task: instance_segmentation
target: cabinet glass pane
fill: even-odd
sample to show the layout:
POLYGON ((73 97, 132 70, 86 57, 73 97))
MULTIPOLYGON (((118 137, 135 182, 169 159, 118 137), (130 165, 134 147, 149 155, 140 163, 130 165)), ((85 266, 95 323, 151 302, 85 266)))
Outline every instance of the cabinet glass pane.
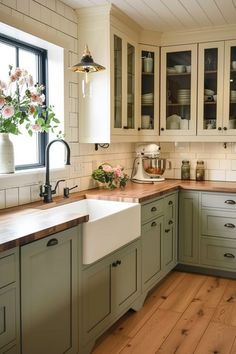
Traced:
POLYGON ((141 56, 142 54, 142 69, 141 92, 141 129, 154 129, 154 74, 155 70, 154 63, 155 61, 154 52, 142 51, 141 56))
POLYGON ((229 129, 236 129, 236 47, 231 47, 230 67, 230 93, 229 112, 229 129))
POLYGON ((218 83, 217 79, 218 61, 218 49, 216 48, 204 49, 204 106, 203 125, 202 129, 216 129, 217 107, 217 99, 218 83))
POLYGON ((127 124, 128 128, 134 128, 134 104, 135 84, 135 47, 128 43, 127 46, 127 124))
POLYGON ((121 128, 122 126, 122 40, 118 36, 114 35, 114 128, 121 128))
POLYGON ((191 51, 183 51, 181 52, 167 53, 167 76, 166 80, 167 84, 166 107, 166 129, 177 129, 188 130, 190 126, 189 122, 191 118, 190 114, 191 100, 191 51))

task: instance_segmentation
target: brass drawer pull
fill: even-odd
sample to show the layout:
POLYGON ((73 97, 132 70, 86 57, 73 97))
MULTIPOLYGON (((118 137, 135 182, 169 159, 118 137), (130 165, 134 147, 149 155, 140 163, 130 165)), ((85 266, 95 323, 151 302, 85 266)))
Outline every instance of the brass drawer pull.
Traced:
POLYGON ((170 229, 165 229, 165 233, 167 233, 171 231, 170 229))
POLYGON ((228 228, 232 228, 231 229, 235 228, 235 225, 231 223, 226 223, 224 226, 228 228))
POLYGON ((173 205, 173 201, 170 200, 168 203, 168 205, 173 205))
POLYGON ((225 203, 231 205, 235 205, 236 203, 234 200, 226 200, 225 203))
POLYGON ((54 246, 58 244, 58 240, 55 238, 51 239, 47 242, 47 247, 54 246))
POLYGON ((235 258, 235 256, 231 253, 226 253, 225 252, 224 257, 229 258, 235 258))
POLYGON ((157 209, 154 205, 151 209, 151 212, 153 212, 157 211, 157 209))
POLYGON ((156 222, 154 220, 151 224, 151 227, 153 227, 157 226, 156 222))
POLYGON ((172 225, 173 223, 173 221, 171 220, 169 220, 168 225, 172 225))

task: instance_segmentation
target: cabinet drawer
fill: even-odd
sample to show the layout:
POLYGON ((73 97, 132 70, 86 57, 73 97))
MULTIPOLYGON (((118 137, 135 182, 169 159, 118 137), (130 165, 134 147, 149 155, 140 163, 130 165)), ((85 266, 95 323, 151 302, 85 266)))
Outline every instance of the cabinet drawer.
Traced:
POLYGON ((142 205, 141 212, 141 217, 142 223, 146 222, 146 221, 159 215, 163 214, 164 210, 164 204, 163 199, 159 199, 150 203, 142 205))
POLYGON ((207 238, 201 238, 201 246, 200 256, 202 265, 207 265, 216 267, 219 269, 223 269, 236 270, 236 241, 228 240, 223 240, 207 238))
POLYGON ((211 193, 210 193, 202 193, 202 195, 201 206, 204 208, 221 208, 231 210, 235 210, 236 212, 236 193, 232 194, 211 193))
MULTIPOLYGON (((13 285, 11 285, 6 288, 0 290, 0 348, 4 347, 8 344, 12 342, 16 339, 16 290, 13 283, 13 285)), ((2 352, 5 353, 5 351, 2 352)))
POLYGON ((212 236, 226 238, 232 238, 236 240, 236 214, 235 212, 211 210, 205 209, 206 210, 202 210, 201 217, 202 215, 202 234, 212 236))
POLYGON ((0 256, 0 288, 1 288, 11 283, 16 281, 16 253, 13 251, 10 252, 8 251, 3 253, 0 256))

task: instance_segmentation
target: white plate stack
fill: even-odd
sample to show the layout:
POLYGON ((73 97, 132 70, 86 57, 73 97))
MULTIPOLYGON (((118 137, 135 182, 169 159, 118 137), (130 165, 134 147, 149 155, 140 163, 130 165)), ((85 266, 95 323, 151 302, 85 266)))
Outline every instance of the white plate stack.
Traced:
POLYGON ((180 104, 190 104, 190 89, 179 89, 177 92, 177 102, 180 104))
POLYGON ((230 98, 231 102, 236 102, 236 90, 231 90, 230 93, 230 98))
POLYGON ((143 94, 142 97, 142 104, 153 104, 154 100, 154 94, 152 93, 146 93, 148 94, 143 94))

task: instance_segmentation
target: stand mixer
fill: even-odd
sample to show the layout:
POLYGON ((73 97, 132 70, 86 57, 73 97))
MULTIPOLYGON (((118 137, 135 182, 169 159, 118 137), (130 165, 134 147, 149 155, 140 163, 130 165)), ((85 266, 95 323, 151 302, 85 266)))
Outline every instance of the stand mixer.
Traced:
POLYGON ((133 164, 133 168, 131 178, 132 181, 139 183, 150 183, 164 181, 165 178, 162 176, 165 170, 166 166, 166 159, 159 158, 160 152, 160 147, 155 144, 148 144, 146 145, 140 145, 136 150, 137 157, 135 159, 133 164))

